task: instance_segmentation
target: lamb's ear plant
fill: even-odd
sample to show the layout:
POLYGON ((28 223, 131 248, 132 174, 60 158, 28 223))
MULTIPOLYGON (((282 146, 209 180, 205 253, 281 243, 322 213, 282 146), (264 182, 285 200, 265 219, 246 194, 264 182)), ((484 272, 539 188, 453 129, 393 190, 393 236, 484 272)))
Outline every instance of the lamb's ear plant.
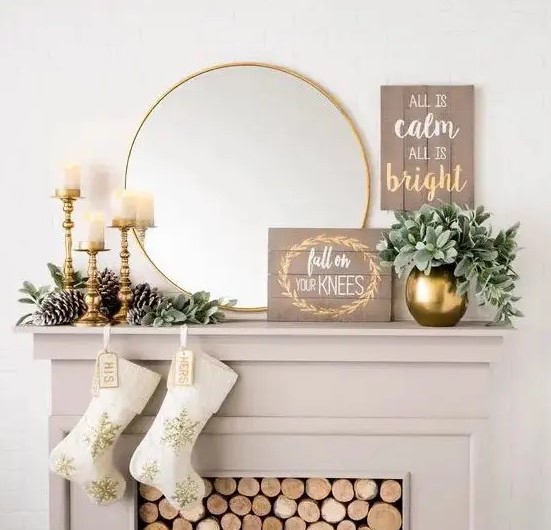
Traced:
MULTIPOLYGON (((19 291, 23 296, 17 300, 21 303, 35 306, 33 312, 22 315, 15 324, 22 325, 31 323, 36 311, 40 309, 45 298, 49 294, 55 290, 59 290, 63 289, 64 274, 62 268, 52 263, 47 263, 47 267, 55 286, 53 287, 48 285, 37 287, 30 281, 25 281, 19 291)), ((74 289, 81 289, 85 287, 87 279, 83 273, 76 271, 74 275, 75 284, 74 289)))
MULTIPOLYGON (((47 263, 47 267, 57 289, 63 289, 64 274, 60 266, 56 265, 52 263, 47 263)), ((84 274, 79 271, 75 271, 74 276, 74 289, 82 289, 86 287, 87 278, 84 274)))
POLYGON ((37 287, 29 281, 25 281, 19 291, 24 296, 18 299, 18 302, 34 306, 34 311, 21 316, 16 323, 16 325, 28 324, 31 321, 35 311, 41 307, 43 301, 51 290, 50 286, 43 286, 37 287))
POLYGON ((204 291, 200 291, 190 295, 184 293, 172 298, 163 297, 154 307, 150 307, 144 308, 144 315, 141 321, 141 326, 169 327, 174 325, 191 324, 213 324, 225 321, 225 315, 219 306, 232 306, 236 304, 237 300, 227 300, 222 298, 211 300, 210 293, 204 291))
POLYGON ((413 212, 395 212, 396 220, 377 247, 382 265, 394 266, 399 277, 414 267, 428 275, 432 268, 446 265, 453 266, 454 274, 457 279, 457 292, 461 295, 466 294, 470 286, 474 283, 476 295, 482 305, 488 305, 497 309, 493 324, 504 323, 510 325, 512 317, 520 317, 524 315, 514 306, 520 298, 514 294, 515 285, 518 275, 512 265, 518 250, 516 238, 519 227, 519 222, 506 230, 501 230, 494 236, 489 221, 491 216, 481 205, 475 209, 464 209, 454 204, 438 206, 424 205, 420 210, 413 212))

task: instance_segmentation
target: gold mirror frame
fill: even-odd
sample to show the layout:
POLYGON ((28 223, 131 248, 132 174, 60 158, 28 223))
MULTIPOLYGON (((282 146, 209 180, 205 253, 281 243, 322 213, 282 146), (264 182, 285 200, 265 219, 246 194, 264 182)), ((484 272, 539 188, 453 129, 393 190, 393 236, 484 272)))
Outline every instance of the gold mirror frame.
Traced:
MULTIPOLYGON (((310 78, 292 69, 274 64, 258 62, 234 62, 216 65, 200 70, 184 78, 175 84, 162 94, 149 109, 140 123, 132 140, 128 153, 125 167, 124 186, 127 187, 128 169, 133 147, 140 132, 148 118, 160 103, 173 91, 185 83, 201 75, 220 69, 236 67, 256 67, 276 70, 290 75, 308 84, 329 100, 337 109, 349 125, 358 144, 365 168, 366 184, 366 204, 361 226, 363 228, 366 224, 370 201, 370 173, 367 152, 359 131, 354 121, 341 102, 334 95, 310 78)), ((187 294, 191 293, 167 277, 156 265, 148 254, 137 233, 133 230, 135 239, 149 262, 161 276, 178 290, 187 294)), ((267 311, 267 307, 236 307, 222 306, 222 310, 237 312, 262 312, 267 311)))

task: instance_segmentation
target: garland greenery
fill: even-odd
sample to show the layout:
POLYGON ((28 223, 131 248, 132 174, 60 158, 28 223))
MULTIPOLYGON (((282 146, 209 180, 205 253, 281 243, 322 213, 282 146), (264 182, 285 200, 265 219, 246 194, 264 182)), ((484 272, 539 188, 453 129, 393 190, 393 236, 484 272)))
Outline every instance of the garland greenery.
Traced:
POLYGON ((174 297, 163 297, 152 307, 145 307, 143 316, 140 322, 141 326, 169 327, 174 325, 191 324, 201 324, 205 325, 223 322, 226 320, 225 314, 220 308, 220 306, 234 306, 237 300, 228 300, 223 298, 211 300, 208 292, 201 291, 193 294, 180 294, 174 297))
MULTIPOLYGON (((220 306, 230 307, 235 305, 237 301, 223 298, 211 300, 210 293, 203 291, 192 294, 183 293, 173 297, 165 296, 155 288, 151 288, 148 284, 138 284, 141 295, 139 301, 130 311, 129 324, 136 325, 162 327, 185 324, 213 324, 225 321, 226 317, 220 306)), ((72 297, 61 300, 54 300, 54 293, 63 294, 63 270, 54 264, 48 262, 47 266, 54 285, 37 286, 29 281, 25 281, 19 291, 24 296, 18 299, 20 303, 34 306, 34 311, 26 313, 19 318, 16 325, 35 324, 44 325, 45 321, 68 323, 67 319, 75 317, 69 315, 76 314, 72 306, 79 301, 72 297), (54 319, 44 319, 44 313, 54 310, 56 314, 54 319)), ((87 279, 81 272, 75 272, 75 290, 82 299, 82 291, 85 287, 87 279)))

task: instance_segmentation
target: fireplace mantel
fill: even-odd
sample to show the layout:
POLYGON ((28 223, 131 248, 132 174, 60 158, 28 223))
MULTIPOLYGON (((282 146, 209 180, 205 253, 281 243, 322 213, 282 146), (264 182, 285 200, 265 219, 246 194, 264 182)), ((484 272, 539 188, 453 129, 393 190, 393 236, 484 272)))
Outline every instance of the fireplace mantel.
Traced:
MULTIPOLYGON (((234 321, 222 325, 189 327, 188 347, 201 349, 231 365, 239 374, 239 381, 217 415, 207 425, 198 442, 194 456, 196 467, 202 475, 259 476, 347 476, 410 477, 404 530, 486 530, 497 527, 496 501, 489 492, 508 492, 507 477, 494 466, 495 457, 508 458, 494 436, 493 424, 508 425, 509 373, 505 344, 512 330, 471 322, 452 328, 422 328, 411 322, 364 324, 269 323, 262 321, 234 321)), ((16 332, 33 336, 34 358, 51 362, 50 446, 54 446, 74 426, 88 405, 95 356, 102 342, 102 328, 46 327, 22 326, 16 332)), ((59 530, 136 529, 136 493, 131 481, 123 502, 102 508, 93 507, 79 489, 52 475, 50 481, 50 529, 59 530)), ((179 346, 179 328, 112 327, 111 347, 121 355, 167 376, 170 358, 179 346)), ((163 381, 141 416, 135 419, 121 437, 116 457, 118 466, 127 473, 130 455, 151 423, 167 390, 163 381)))
MULTIPOLYGON (((513 330, 503 327, 489 326, 481 322, 466 322, 454 327, 422 327, 411 321, 367 324, 363 323, 282 323, 248 320, 244 320, 209 326, 189 326, 188 333, 190 347, 207 347, 218 344, 213 354, 223 361, 293 361, 386 362, 489 363, 497 361, 501 348, 496 349, 513 330), (310 345, 319 340, 315 348, 294 349, 290 351, 276 346, 292 343, 296 345, 310 345), (336 356, 332 348, 344 340, 350 345, 336 356), (430 343, 447 345, 437 349, 424 347, 430 343), (261 341, 265 348, 259 349, 253 347, 261 341), (265 347, 272 343, 276 348, 265 347)), ((68 326, 41 327, 37 326, 21 326, 16 328, 17 333, 32 334, 35 338, 35 359, 94 359, 102 340, 103 328, 84 328, 68 326)), ((113 348, 126 346, 125 358, 137 360, 169 360, 178 346, 179 327, 163 328, 128 326, 111 327, 113 348)))
MULTIPOLYGON (((256 336, 260 335, 273 336, 389 336, 424 337, 503 337, 511 332, 514 328, 488 325, 484 322, 472 321, 466 321, 452 327, 423 327, 410 320, 385 323, 315 323, 269 322, 262 320, 233 320, 222 324, 203 326, 188 326, 188 332, 189 336, 256 336)), ((16 332, 37 334, 58 335, 94 335, 103 333, 103 327, 45 326, 29 326, 16 326, 16 332)), ((179 327, 152 327, 126 326, 111 327, 111 334, 132 335, 175 335, 180 333, 179 327)))

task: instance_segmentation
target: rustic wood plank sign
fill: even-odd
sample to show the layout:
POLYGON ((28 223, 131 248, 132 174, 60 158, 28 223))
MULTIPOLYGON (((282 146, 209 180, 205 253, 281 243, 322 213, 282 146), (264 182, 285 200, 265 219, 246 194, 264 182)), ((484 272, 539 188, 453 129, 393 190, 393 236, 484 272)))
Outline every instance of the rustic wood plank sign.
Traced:
POLYGON ((391 270, 380 268, 376 246, 382 236, 382 229, 321 229, 269 228, 268 320, 277 321, 389 321, 391 316, 391 270))
POLYGON ((381 86, 381 209, 386 210, 414 210, 426 203, 436 204, 454 202, 462 206, 473 206, 474 200, 474 85, 460 86, 381 86))

